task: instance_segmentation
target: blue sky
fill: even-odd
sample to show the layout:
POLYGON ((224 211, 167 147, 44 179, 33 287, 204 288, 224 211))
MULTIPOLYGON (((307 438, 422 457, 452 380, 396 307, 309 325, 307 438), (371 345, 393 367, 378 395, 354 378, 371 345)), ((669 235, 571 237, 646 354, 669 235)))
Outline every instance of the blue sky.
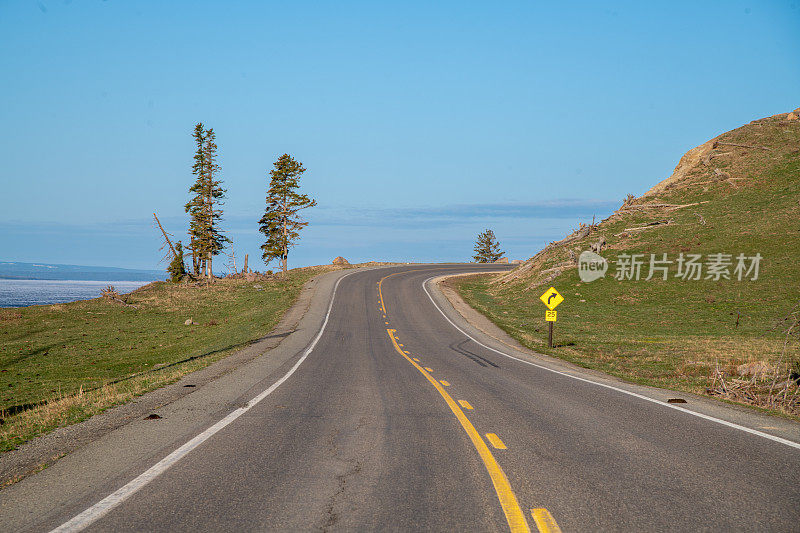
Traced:
POLYGON ((511 258, 527 258, 583 221, 607 216, 627 193, 640 194, 668 175, 684 151, 744 122, 800 107, 800 2, 351 2, 232 2, 0 1, 0 139, 2 202, 0 213, 0 260, 157 268, 162 254, 150 214, 156 210, 171 232, 182 238, 187 224, 183 209, 191 182, 192 126, 200 120, 216 130, 227 195, 225 228, 238 255, 260 256, 257 221, 263 211, 268 168, 281 153, 289 152, 307 167, 303 190, 318 200, 299 246, 290 253, 290 266, 327 263, 339 254, 351 260, 468 261, 477 232, 492 227, 511 258))

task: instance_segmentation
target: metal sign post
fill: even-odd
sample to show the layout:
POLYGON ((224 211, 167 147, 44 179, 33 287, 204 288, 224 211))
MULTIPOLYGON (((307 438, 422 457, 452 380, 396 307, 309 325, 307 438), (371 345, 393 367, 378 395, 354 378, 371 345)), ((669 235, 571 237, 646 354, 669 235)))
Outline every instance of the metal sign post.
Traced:
POLYGON ((555 309, 564 299, 553 286, 541 295, 540 299, 548 309, 545 315, 545 319, 548 323, 548 348, 553 348, 553 325, 557 318, 557 313, 555 309))
POLYGON ((553 348, 553 326, 557 319, 557 312, 554 310, 547 310, 545 315, 545 319, 548 323, 548 348, 553 348))

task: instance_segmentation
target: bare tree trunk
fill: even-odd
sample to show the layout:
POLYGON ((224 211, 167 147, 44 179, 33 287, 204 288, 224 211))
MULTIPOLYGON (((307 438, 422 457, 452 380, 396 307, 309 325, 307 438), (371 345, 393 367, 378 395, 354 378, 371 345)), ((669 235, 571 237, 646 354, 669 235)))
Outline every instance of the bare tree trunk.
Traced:
POLYGON ((284 197, 284 208, 283 227, 284 241, 282 261, 282 269, 284 276, 287 275, 287 269, 288 246, 288 237, 287 220, 288 216, 286 213, 286 202, 284 197))
POLYGON ((155 212, 154 211, 153 215, 158 226, 161 231, 164 238, 172 254, 173 259, 177 257, 177 253, 167 233, 164 229, 159 220, 155 212))
POLYGON ((245 254, 244 264, 242 273, 249 273, 248 262, 249 254, 245 254))
POLYGON ((199 275, 200 271, 199 266, 199 260, 198 255, 195 249, 195 239, 192 235, 190 243, 190 247, 192 258, 193 275, 199 275))
POLYGON ((213 193, 212 189, 213 173, 213 163, 209 161, 208 175, 207 180, 207 188, 205 202, 207 221, 207 233, 206 238, 208 241, 209 250, 207 251, 206 272, 206 276, 209 280, 213 278, 213 257, 212 250, 214 245, 212 241, 213 221, 213 193))

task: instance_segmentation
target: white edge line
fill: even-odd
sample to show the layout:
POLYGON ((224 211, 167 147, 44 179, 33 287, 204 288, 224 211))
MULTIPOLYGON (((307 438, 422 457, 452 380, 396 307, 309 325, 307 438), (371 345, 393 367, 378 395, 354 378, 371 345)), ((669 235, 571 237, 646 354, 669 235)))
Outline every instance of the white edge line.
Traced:
POLYGON ((51 533, 76 532, 84 529, 119 505, 129 497, 142 488, 204 442, 256 405, 273 392, 295 372, 312 351, 321 337, 328 322, 338 287, 341 280, 358 271, 354 271, 344 275, 338 279, 334 287, 330 302, 322 325, 316 336, 303 354, 289 371, 272 385, 249 401, 246 405, 235 410, 181 446, 137 477, 116 491, 51 531, 51 533))
POLYGON ((498 354, 535 367, 570 378, 612 390, 665 407, 679 411, 710 421, 777 442, 800 450, 800 443, 769 434, 705 414, 693 411, 640 394, 620 388, 573 375, 519 358, 486 345, 477 340, 453 322, 444 312, 435 301, 425 285, 437 276, 426 279, 422 284, 422 287, 434 306, 451 325, 474 342, 483 347, 498 354))

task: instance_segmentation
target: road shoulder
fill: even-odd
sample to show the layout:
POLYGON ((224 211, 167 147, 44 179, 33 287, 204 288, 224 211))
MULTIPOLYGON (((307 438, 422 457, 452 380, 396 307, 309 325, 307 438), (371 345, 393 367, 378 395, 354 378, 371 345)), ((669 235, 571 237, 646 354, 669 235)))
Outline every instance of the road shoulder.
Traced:
POLYGON ((238 405, 250 399, 252 391, 264 386, 282 367, 308 346, 322 325, 336 282, 357 269, 345 269, 324 274, 311 279, 277 327, 267 335, 228 357, 183 377, 175 383, 148 393, 129 403, 110 409, 83 422, 56 430, 0 457, 0 480, 25 479, 4 488, 0 500, 0 530, 14 530, 34 517, 42 517, 54 512, 67 502, 87 498, 88 501, 141 470, 216 421, 238 405), (154 414, 161 418, 145 419, 154 414))
POLYGON ((483 315, 468 305, 455 290, 442 283, 447 279, 465 274, 435 277, 426 282, 426 287, 433 301, 444 315, 467 334, 490 348, 555 372, 640 395, 673 408, 675 404, 667 403, 671 399, 682 399, 687 402, 680 404, 678 408, 748 428, 800 444, 800 423, 779 417, 758 412, 743 406, 726 404, 717 400, 692 394, 630 383, 595 370, 583 368, 565 361, 533 351, 523 346, 483 315))

